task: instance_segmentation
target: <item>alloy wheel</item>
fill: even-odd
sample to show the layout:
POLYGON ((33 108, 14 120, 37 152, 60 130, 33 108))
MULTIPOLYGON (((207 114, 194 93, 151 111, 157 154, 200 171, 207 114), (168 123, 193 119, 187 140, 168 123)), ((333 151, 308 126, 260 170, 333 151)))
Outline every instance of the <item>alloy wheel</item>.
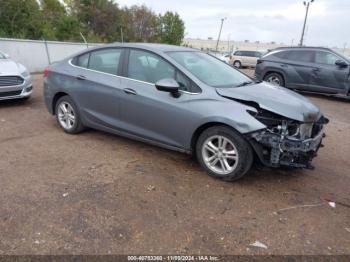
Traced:
POLYGON ((268 82, 274 85, 279 86, 281 85, 281 81, 280 81, 279 77, 275 76, 271 76, 267 78, 267 82, 268 82))
POLYGON ((238 152, 235 146, 231 140, 224 136, 220 135, 216 135, 210 137, 206 139, 202 146, 202 155, 205 165, 212 171, 220 175, 225 175, 229 174, 233 172, 237 166, 238 162, 238 152))
POLYGON ((65 130, 69 130, 74 127, 75 121, 75 113, 73 108, 68 102, 64 101, 63 101, 60 104, 59 103, 57 115, 58 113, 58 119, 60 124, 65 130))

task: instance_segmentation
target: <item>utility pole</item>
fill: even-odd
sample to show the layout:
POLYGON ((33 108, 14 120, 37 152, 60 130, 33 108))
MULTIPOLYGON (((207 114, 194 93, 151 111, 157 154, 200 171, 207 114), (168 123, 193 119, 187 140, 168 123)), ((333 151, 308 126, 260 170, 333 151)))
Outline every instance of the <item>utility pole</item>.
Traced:
POLYGON ((218 51, 218 47, 220 39, 222 29, 224 21, 228 18, 224 17, 226 18, 221 18, 221 24, 218 37, 216 45, 216 50, 215 48, 216 52, 218 51))
POLYGON ((231 34, 228 34, 228 52, 230 52, 230 38, 231 34))
POLYGON ((309 8, 310 4, 314 2, 314 0, 303 1, 304 6, 306 6, 306 12, 303 26, 302 33, 300 41, 299 46, 303 46, 304 37, 306 24, 308 15, 309 8))
POLYGON ((89 47, 87 42, 83 34, 80 32, 80 34, 83 39, 84 43, 85 43, 87 48, 89 47))
POLYGON ((120 28, 120 31, 122 43, 124 43, 124 39, 122 25, 120 28))

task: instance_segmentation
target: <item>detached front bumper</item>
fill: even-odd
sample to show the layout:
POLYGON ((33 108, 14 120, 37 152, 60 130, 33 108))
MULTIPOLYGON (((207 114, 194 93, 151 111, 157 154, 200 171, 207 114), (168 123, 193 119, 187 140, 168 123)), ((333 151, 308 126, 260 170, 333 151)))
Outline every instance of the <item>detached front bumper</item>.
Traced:
POLYGON ((0 100, 3 100, 16 99, 29 97, 32 93, 33 88, 32 81, 30 76, 27 77, 17 76, 23 79, 23 83, 16 85, 0 85, 0 100))
POLYGON ((263 164, 273 167, 286 166, 298 168, 313 168, 311 164, 312 160, 317 154, 317 152, 322 145, 322 139, 325 135, 322 127, 314 137, 305 139, 299 139, 292 137, 284 137, 280 135, 269 132, 265 130, 251 134, 250 141, 263 164))

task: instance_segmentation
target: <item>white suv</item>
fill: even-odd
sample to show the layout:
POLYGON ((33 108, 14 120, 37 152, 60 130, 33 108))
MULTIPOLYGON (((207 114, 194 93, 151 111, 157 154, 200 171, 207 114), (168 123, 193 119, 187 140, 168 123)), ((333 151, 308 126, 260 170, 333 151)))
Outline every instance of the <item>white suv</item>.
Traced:
POLYGON ((238 68, 245 67, 255 67, 257 63, 257 60, 261 57, 263 53, 258 51, 249 51, 239 50, 234 52, 232 58, 231 56, 230 64, 231 64, 238 68))

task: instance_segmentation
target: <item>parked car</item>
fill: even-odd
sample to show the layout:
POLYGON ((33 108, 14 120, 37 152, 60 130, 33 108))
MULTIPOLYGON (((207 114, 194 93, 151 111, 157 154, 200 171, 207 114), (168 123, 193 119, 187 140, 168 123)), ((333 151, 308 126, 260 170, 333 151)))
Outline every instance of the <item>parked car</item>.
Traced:
POLYGON ((255 72, 257 79, 264 80, 273 84, 282 86, 293 89, 332 94, 340 94, 349 95, 350 89, 350 59, 328 48, 310 47, 293 47, 291 48, 279 48, 263 56, 258 62, 255 72))
POLYGON ((255 81, 231 66, 210 55, 193 49, 177 46, 141 43, 139 44, 113 44, 86 50, 48 67, 44 74, 44 96, 46 105, 50 113, 55 115, 58 123, 65 132, 72 134, 78 133, 88 127, 124 136, 174 150, 195 155, 203 168, 212 176, 228 180, 234 180, 240 178, 250 169, 255 158, 270 167, 288 166, 309 169, 324 136, 323 125, 328 121, 322 115, 319 109, 303 96, 283 88, 255 81))
POLYGON ((257 63, 258 58, 260 58, 261 57, 263 53, 259 51, 251 51, 239 50, 234 52, 230 60, 230 64, 231 64, 237 68, 246 67, 255 67, 257 63))
POLYGON ((232 55, 230 54, 224 54, 218 58, 223 61, 224 61, 224 62, 229 64, 232 57, 232 55))
POLYGON ((32 84, 31 77, 27 69, 21 64, 11 60, 9 56, 5 54, 0 52, 0 100, 15 99, 25 99, 29 98, 32 92, 32 84))

